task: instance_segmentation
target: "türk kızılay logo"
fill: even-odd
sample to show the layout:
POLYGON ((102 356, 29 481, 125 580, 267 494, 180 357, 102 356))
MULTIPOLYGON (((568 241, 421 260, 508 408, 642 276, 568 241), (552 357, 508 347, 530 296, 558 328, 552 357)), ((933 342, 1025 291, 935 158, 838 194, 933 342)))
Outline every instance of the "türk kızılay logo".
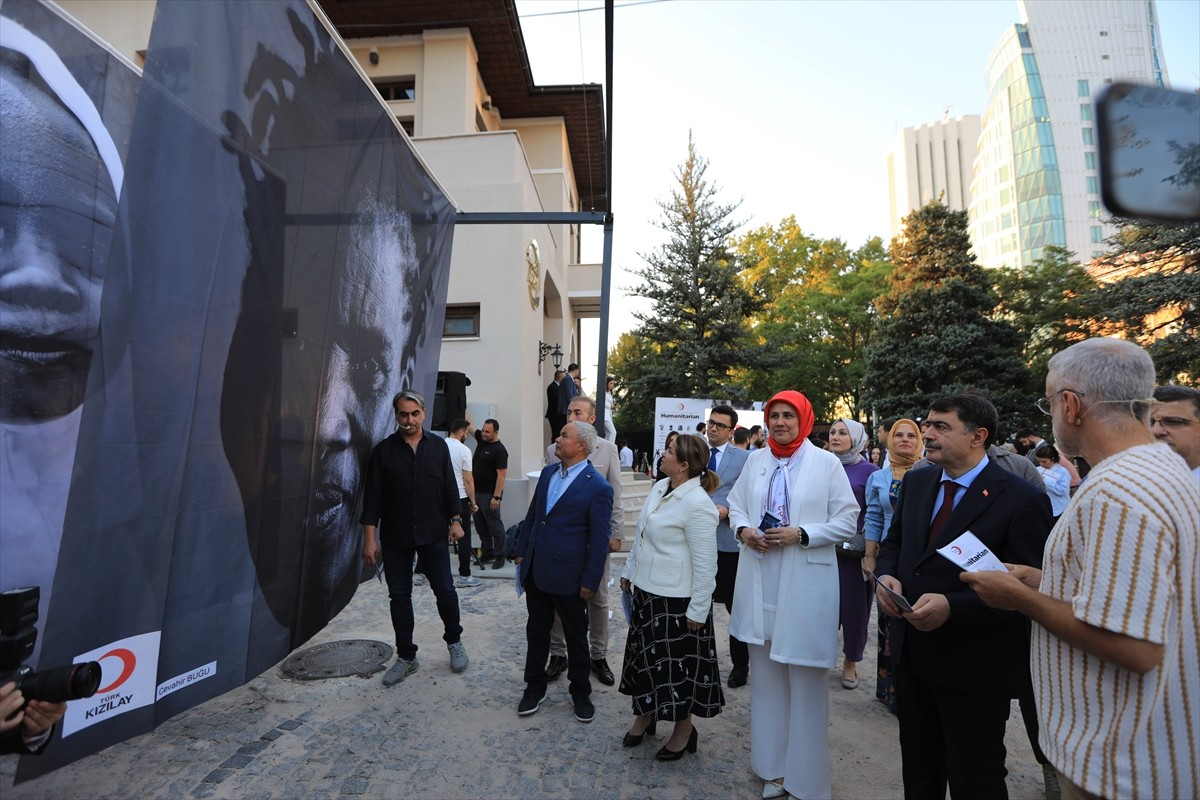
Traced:
POLYGON ((97 660, 102 668, 100 686, 93 697, 74 701, 68 704, 62 731, 64 737, 97 723, 143 706, 152 704, 155 700, 157 669, 161 632, 155 631, 117 641, 75 657, 74 664, 97 660))

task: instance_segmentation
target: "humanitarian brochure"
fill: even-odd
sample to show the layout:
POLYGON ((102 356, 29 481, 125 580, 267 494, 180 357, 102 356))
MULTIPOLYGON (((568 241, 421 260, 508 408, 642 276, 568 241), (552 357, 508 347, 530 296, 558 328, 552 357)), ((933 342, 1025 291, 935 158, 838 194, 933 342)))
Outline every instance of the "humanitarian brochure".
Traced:
POLYGON ((1007 572, 1007 568, 972 532, 966 531, 947 546, 937 550, 938 553, 967 572, 993 571, 1007 572))

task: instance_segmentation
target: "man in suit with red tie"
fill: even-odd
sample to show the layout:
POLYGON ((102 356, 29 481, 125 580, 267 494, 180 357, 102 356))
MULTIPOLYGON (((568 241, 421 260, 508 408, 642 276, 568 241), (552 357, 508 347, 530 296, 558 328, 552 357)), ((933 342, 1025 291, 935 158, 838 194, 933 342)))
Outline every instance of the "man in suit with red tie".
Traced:
POLYGON ((1038 566, 1052 522, 1050 502, 1043 492, 989 460, 986 452, 998 425, 998 414, 989 400, 979 393, 938 398, 922 426, 926 453, 936 467, 911 471, 904 480, 890 530, 879 551, 877 566, 879 582, 908 599, 914 610, 904 613, 881 587, 876 592, 885 611, 906 623, 892 629, 892 655, 896 678, 905 798, 944 798, 947 782, 953 798, 1006 798, 1004 732, 1011 702, 1028 680, 1028 643, 1024 621, 1017 613, 993 611, 958 579, 962 569, 936 552, 969 530, 1001 561, 1038 566))
POLYGON ((595 427, 580 420, 565 424, 555 446, 559 462, 544 468, 515 544, 513 560, 528 603, 527 652, 524 676, 527 686, 517 712, 523 716, 537 712, 544 698, 548 681, 546 668, 555 613, 561 621, 567 649, 567 671, 576 719, 587 724, 595 717, 591 695, 587 603, 598 591, 608 557, 613 489, 587 460, 598 439, 595 427))

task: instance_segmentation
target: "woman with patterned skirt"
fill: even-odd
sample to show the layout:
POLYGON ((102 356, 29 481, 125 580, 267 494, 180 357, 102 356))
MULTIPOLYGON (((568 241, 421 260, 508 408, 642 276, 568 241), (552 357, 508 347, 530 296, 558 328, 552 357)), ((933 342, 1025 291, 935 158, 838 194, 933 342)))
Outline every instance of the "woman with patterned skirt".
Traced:
POLYGON ((709 496, 721 484, 717 475, 707 469, 709 454, 707 443, 697 435, 681 434, 664 451, 661 468, 667 477, 656 483, 644 506, 637 525, 637 536, 621 581, 622 590, 632 595, 632 612, 619 690, 631 697, 635 719, 622 744, 628 748, 641 744, 646 734, 654 734, 658 719, 674 723, 672 733, 657 755, 658 760, 671 761, 696 752, 698 736, 691 717, 712 717, 719 713, 724 702, 716 653, 710 598, 715 587, 717 511, 709 496))

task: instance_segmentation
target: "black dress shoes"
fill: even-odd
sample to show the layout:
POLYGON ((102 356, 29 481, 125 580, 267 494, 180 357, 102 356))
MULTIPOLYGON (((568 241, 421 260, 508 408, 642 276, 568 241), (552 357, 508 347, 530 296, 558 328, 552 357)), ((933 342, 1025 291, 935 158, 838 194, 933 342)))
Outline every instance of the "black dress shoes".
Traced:
POLYGON ((656 735, 656 724, 657 720, 655 718, 641 734, 634 734, 628 731, 623 737, 622 746, 628 748, 640 745, 643 741, 646 735, 656 735))
POLYGON ((549 658, 546 670, 548 680, 556 680, 565 671, 567 663, 566 657, 551 655, 549 658))
POLYGON ((603 685, 612 687, 615 683, 615 678, 605 658, 593 659, 591 667, 592 671, 603 685))
POLYGON ((728 680, 728 688, 738 688, 746 685, 748 677, 748 667, 738 666, 731 669, 728 680))
POLYGON ((656 759, 660 761, 672 761, 681 759, 685 753, 696 753, 698 740, 697 729, 693 726, 687 743, 684 748, 678 751, 673 751, 664 746, 657 751, 656 755, 656 759))

